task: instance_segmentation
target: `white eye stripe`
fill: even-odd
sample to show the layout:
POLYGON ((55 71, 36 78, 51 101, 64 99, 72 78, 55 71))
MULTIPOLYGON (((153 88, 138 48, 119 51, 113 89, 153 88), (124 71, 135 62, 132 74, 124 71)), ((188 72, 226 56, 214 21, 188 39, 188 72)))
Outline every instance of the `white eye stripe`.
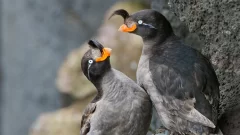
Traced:
POLYGON ((144 22, 142 20, 138 20, 138 24, 142 24, 144 22))
POLYGON ((138 24, 144 25, 154 29, 158 29, 156 28, 152 25, 151 24, 143 23, 143 21, 142 20, 138 20, 138 24))
POLYGON ((93 60, 89 60, 88 63, 91 64, 93 63, 93 60))
POLYGON ((153 26, 154 25, 144 23, 142 25, 148 26, 149 28, 158 29, 153 26))

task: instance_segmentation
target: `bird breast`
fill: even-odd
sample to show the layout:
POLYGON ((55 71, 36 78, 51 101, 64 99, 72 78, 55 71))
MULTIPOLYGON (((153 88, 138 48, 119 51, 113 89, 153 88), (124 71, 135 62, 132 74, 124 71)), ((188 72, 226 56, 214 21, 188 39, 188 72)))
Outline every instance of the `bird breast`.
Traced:
POLYGON ((169 118, 169 112, 165 106, 163 104, 163 100, 164 98, 159 93, 159 91, 154 84, 152 79, 152 75, 149 69, 149 59, 146 55, 142 55, 139 62, 137 73, 137 80, 139 85, 144 88, 149 95, 151 100, 152 100, 154 106, 158 113, 158 115, 163 125, 167 128, 171 128, 172 122, 171 118, 169 118))

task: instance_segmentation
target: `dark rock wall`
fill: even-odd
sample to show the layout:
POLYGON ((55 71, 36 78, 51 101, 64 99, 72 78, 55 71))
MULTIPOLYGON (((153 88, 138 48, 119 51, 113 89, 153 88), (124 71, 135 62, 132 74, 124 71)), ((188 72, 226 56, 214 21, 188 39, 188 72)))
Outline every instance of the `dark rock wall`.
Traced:
POLYGON ((211 59, 218 77, 220 83, 221 99, 220 112, 220 116, 224 116, 221 119, 221 126, 225 134, 230 135, 238 135, 240 131, 239 121, 240 121, 239 113, 240 111, 239 107, 240 99, 240 33, 240 0, 208 0, 210 1, 202 0, 204 1, 196 0, 169 0, 169 5, 173 11, 182 21, 186 23, 189 28, 189 31, 197 34, 202 42, 202 52, 211 59))
POLYGON ((180 20, 170 8, 168 4, 168 0, 153 0, 151 4, 151 8, 158 11, 164 15, 168 20, 173 28, 175 34, 183 39, 186 44, 196 49, 200 50, 202 46, 201 47, 201 43, 198 37, 195 33, 190 33, 188 28, 186 24, 180 20))
POLYGON ((1 63, 3 75, 1 89, 1 135, 27 135, 30 126, 40 113, 53 110, 60 107, 60 95, 55 86, 55 82, 56 74, 58 69, 69 52, 84 42, 90 37, 94 35, 97 28, 101 25, 103 16, 105 12, 115 1, 111 0, 100 1, 90 0, 2 0, 1 11, 1 34, 1 63))

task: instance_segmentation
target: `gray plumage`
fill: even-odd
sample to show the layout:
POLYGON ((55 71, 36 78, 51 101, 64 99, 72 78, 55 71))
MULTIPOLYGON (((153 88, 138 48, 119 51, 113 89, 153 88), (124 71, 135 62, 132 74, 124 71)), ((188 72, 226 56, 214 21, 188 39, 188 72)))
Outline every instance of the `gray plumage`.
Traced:
MULTIPOLYGON (((128 27, 132 27, 132 29, 126 30, 126 27, 122 27, 122 31, 129 32, 139 35, 143 38, 144 44, 137 71, 137 80, 139 85, 146 90, 150 97, 164 127, 171 131, 172 134, 179 134, 183 135, 188 134, 200 135, 217 134, 217 123, 219 99, 219 84, 215 73, 209 60, 196 50, 184 44, 178 37, 174 35, 171 25, 163 15, 156 11, 152 10, 142 10, 127 17, 123 16, 124 20, 124 24, 128 27), (137 25, 136 29, 132 30, 135 23, 137 25)), ((121 15, 121 12, 127 12, 122 10, 115 11, 113 14, 121 15)))
POLYGON ((191 59, 195 59, 194 56, 196 52, 193 49, 194 54, 188 53, 183 54, 178 50, 185 49, 191 49, 186 46, 181 47, 181 45, 175 44, 178 45, 171 48, 170 52, 174 52, 174 54, 169 54, 169 49, 163 50, 167 52, 162 52, 156 48, 155 52, 160 52, 163 54, 158 56, 153 57, 149 50, 143 47, 144 54, 141 56, 137 72, 137 78, 139 85, 143 87, 148 93, 158 113, 163 125, 168 129, 181 134, 188 134, 193 133, 199 135, 204 133, 209 134, 212 129, 209 128, 215 128, 215 124, 217 124, 217 112, 219 96, 218 91, 218 82, 209 75, 214 75, 212 71, 209 72, 203 63, 195 62, 204 57, 199 56, 198 60, 193 60, 191 64, 191 59), (184 65, 189 65, 185 68, 184 65), (189 66, 193 63, 192 67, 189 66), (166 54, 167 56, 163 56, 166 54))
POLYGON ((88 68, 87 61, 92 58, 94 54, 92 54, 93 51, 89 50, 84 56, 82 60, 82 69, 85 75, 87 75, 88 70, 96 69, 95 71, 91 71, 88 78, 96 87, 98 91, 97 96, 93 100, 86 108, 82 118, 81 129, 81 135, 146 135, 150 123, 151 117, 151 102, 146 92, 132 80, 128 77, 122 73, 114 69, 110 66, 109 58, 102 62, 96 62, 91 66, 95 66, 98 68, 88 68), (96 73, 97 71, 103 71, 98 73, 96 73))

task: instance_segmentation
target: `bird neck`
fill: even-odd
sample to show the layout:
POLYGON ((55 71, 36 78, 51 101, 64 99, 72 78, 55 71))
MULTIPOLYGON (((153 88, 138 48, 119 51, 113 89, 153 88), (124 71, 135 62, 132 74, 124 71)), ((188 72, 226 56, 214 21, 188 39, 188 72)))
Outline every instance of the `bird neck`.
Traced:
POLYGON ((110 70, 105 71, 102 75, 96 78, 91 80, 91 81, 96 88, 97 90, 97 94, 95 98, 94 98, 92 102, 96 102, 97 101, 101 98, 102 98, 103 95, 105 90, 103 86, 103 84, 108 83, 112 81, 110 76, 111 72, 112 69, 108 69, 110 70))
POLYGON ((106 100, 113 102, 116 102, 125 98, 124 95, 125 94, 119 94, 125 92, 125 89, 123 89, 120 87, 118 86, 124 86, 124 84, 122 84, 121 75, 119 75, 117 70, 113 69, 110 70, 110 71, 105 74, 99 82, 95 83, 94 84, 98 91, 98 97, 102 97, 100 98, 106 100), (119 98, 116 98, 117 97, 119 98))
POLYGON ((111 67, 108 68, 104 70, 101 70, 101 73, 93 75, 91 75, 91 80, 90 80, 95 86, 96 88, 100 87, 98 86, 101 85, 101 84, 104 79, 105 81, 108 75, 111 70, 111 67))
POLYGON ((166 41, 171 41, 171 40, 176 38, 175 34, 172 32, 168 33, 164 33, 166 34, 160 33, 158 34, 154 37, 150 39, 149 38, 145 39, 143 37, 144 46, 143 44, 142 54, 145 55, 151 55, 155 48, 156 50, 157 48, 162 46, 166 43, 168 42, 166 41))

